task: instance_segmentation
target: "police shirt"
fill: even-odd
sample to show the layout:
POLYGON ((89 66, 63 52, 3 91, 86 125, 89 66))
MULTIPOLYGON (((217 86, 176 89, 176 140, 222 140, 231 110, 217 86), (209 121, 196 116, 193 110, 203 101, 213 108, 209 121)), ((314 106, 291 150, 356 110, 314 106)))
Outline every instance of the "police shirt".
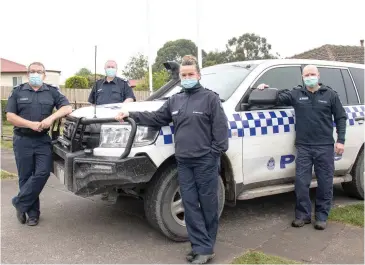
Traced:
POLYGON ((183 158, 200 157, 205 155, 211 152, 218 156, 228 149, 228 121, 221 104, 219 96, 212 91, 204 88, 198 84, 193 89, 178 93, 170 97, 159 110, 152 112, 131 112, 130 117, 134 119, 138 124, 153 126, 167 126, 172 120, 174 127, 175 156, 183 158))
POLYGON ((95 105, 95 89, 96 91, 96 105, 118 103, 124 102, 127 98, 131 98, 135 101, 136 99, 132 89, 129 85, 127 80, 117 77, 115 77, 112 81, 108 82, 105 78, 97 81, 92 90, 89 96, 88 102, 95 105))
MULTIPOLYGON (((9 96, 5 112, 13 113, 27 120, 36 122, 40 122, 45 119, 51 115, 54 107, 58 110, 62 107, 70 104, 67 98, 62 94, 58 88, 44 83, 36 92, 29 84, 30 83, 26 83, 21 85, 14 88, 11 95, 9 96)), ((23 135, 28 135, 32 136, 39 135, 43 135, 47 133, 49 129, 45 130, 41 132, 36 132, 29 128, 22 128, 14 126, 14 133, 19 133, 23 135)))
POLYGON ((291 90, 285 90, 279 91, 279 105, 284 105, 293 106, 295 111, 296 137, 296 144, 311 145, 330 145, 334 144, 333 131, 333 122, 335 122, 338 136, 336 142, 344 144, 345 139, 347 114, 344 109, 336 91, 327 86, 320 84, 320 88, 314 93, 308 91, 305 87, 299 86, 291 90))

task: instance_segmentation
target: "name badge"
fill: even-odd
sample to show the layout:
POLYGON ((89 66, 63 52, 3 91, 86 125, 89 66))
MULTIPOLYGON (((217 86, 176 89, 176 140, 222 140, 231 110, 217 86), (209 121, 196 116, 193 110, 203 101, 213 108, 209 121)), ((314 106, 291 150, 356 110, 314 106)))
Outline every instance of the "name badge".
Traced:
POLYGON ((300 97, 299 100, 308 100, 308 97, 300 97))
POLYGON ((327 101, 322 100, 318 100, 319 103, 327 103, 327 101))
POLYGON ((179 111, 177 110, 175 111, 174 111, 170 114, 174 115, 178 114, 179 111))
POLYGON ((19 100, 23 101, 28 100, 28 98, 20 98, 19 100))

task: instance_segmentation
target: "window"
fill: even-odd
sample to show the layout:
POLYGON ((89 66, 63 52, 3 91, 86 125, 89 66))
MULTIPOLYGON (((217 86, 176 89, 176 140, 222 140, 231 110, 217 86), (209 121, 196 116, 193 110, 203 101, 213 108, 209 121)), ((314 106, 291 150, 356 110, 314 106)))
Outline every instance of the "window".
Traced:
POLYGON ((264 83, 268 85, 273 88, 282 89, 291 89, 299 85, 303 85, 302 80, 301 74, 301 70, 300 66, 288 66, 284 67, 278 67, 271 69, 266 72, 257 80, 253 86, 253 87, 257 87, 260 84, 264 83))
POLYGON ((318 67, 318 68, 320 75, 320 81, 318 81, 324 85, 325 85, 330 87, 337 92, 342 103, 343 104, 348 104, 348 102, 345 87, 343 77, 342 79, 341 69, 334 68, 330 68, 318 67))
POLYGON ((365 70, 360 68, 349 68, 352 76, 354 80, 356 86, 360 99, 360 103, 363 104, 364 104, 364 72, 365 70))
POLYGON ((353 83, 349 73, 348 70, 343 69, 341 70, 346 88, 348 103, 349 104, 359 104, 356 92, 355 87, 353 83))
POLYGON ((13 85, 14 87, 19 85, 22 84, 22 77, 13 77, 13 85))
MULTIPOLYGON (((205 87, 215 92, 219 95, 221 99, 226 100, 232 95, 248 75, 256 66, 251 64, 238 64, 224 65, 217 65, 205 68, 201 70, 201 78, 200 83, 205 87)), ((170 97, 174 94, 181 92, 182 88, 179 84, 171 89, 165 94, 161 97, 170 97)))

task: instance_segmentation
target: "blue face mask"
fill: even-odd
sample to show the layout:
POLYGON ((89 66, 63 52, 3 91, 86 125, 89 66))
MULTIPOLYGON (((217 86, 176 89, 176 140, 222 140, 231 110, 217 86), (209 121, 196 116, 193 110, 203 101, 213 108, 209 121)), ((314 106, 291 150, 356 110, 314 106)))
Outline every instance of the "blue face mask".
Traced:
POLYGON ((190 89, 194 87, 198 82, 198 80, 196 79, 185 79, 181 80, 181 86, 185 88, 186 89, 190 89))
POLYGON ((309 76, 311 77, 307 77, 303 78, 304 82, 306 86, 312 88, 318 85, 318 77, 316 76, 309 76))
POLYGON ((29 81, 30 85, 36 87, 40 87, 43 83, 43 81, 40 74, 34 73, 36 74, 30 74, 29 77, 29 81))
POLYGON ((107 68, 105 71, 107 76, 110 77, 115 77, 116 75, 116 69, 114 68, 107 68))

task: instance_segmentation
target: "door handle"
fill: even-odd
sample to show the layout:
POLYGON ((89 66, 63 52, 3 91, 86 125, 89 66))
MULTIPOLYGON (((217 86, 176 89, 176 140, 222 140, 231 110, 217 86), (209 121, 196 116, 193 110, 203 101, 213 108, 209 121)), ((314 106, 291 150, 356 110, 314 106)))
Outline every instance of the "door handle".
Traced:
POLYGON ((354 118, 356 122, 357 121, 364 121, 364 116, 360 116, 362 117, 356 117, 354 118))

